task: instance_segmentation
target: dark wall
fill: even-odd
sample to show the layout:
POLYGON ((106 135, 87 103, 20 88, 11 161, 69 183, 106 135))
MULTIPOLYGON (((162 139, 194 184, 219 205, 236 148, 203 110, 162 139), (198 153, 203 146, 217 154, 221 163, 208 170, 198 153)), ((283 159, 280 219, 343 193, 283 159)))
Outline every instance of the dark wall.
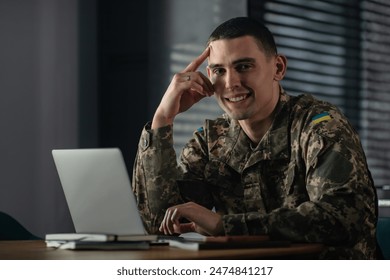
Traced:
POLYGON ((98 146, 103 147, 119 147, 123 152, 129 172, 132 168, 141 129, 148 118, 147 113, 148 100, 147 96, 148 74, 148 1, 130 1, 126 0, 116 1, 108 1, 100 0, 97 6, 97 55, 98 101, 98 146))
POLYGON ((78 0, 35 0, 23 1, 1 0, 0 5, 0 127, 0 210, 10 215, 36 235, 41 236, 48 232, 63 232, 71 229, 72 225, 50 151, 56 148, 72 148, 78 146, 78 71, 78 0))

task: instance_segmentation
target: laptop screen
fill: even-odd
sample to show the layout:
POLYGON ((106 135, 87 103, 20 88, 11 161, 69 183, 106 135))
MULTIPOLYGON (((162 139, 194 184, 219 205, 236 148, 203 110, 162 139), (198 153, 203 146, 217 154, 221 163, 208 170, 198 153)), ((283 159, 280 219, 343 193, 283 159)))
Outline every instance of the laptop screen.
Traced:
POLYGON ((135 234, 146 234, 136 203, 123 157, 121 151, 116 148, 110 148, 108 149, 73 149, 53 150, 52 153, 73 222, 77 233, 86 233, 135 234))

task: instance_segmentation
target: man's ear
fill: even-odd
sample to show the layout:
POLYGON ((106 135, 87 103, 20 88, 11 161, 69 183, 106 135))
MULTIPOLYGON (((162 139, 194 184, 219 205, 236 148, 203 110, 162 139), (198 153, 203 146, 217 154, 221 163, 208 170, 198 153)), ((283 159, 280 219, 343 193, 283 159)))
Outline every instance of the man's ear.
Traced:
POLYGON ((276 67, 276 71, 274 76, 274 80, 279 81, 283 79, 285 75, 287 67, 287 58, 283 55, 278 54, 276 57, 275 63, 276 67))
POLYGON ((211 68, 210 70, 209 66, 206 67, 207 70, 207 74, 209 79, 211 79, 211 68))

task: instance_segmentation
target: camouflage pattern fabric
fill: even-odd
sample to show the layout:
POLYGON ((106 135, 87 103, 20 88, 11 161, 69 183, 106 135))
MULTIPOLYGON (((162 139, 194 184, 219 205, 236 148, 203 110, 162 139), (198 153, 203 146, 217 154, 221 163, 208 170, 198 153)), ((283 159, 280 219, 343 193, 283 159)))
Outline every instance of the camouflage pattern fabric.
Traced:
POLYGON ((327 248, 320 257, 327 259, 374 259, 376 255, 376 232, 377 210, 375 189, 358 136, 344 115, 333 105, 316 99, 309 95, 289 96, 281 89, 280 99, 272 126, 255 148, 238 123, 225 115, 215 120, 206 120, 204 126, 196 131, 183 150, 178 164, 173 147, 173 133, 171 125, 152 131, 148 123, 142 133, 133 173, 133 187, 145 225, 151 234, 157 232, 166 209, 171 206, 188 201, 193 201, 210 208, 214 207, 216 211, 222 215, 226 235, 243 235, 268 234, 271 238, 286 239, 296 242, 320 242, 325 244, 327 248))

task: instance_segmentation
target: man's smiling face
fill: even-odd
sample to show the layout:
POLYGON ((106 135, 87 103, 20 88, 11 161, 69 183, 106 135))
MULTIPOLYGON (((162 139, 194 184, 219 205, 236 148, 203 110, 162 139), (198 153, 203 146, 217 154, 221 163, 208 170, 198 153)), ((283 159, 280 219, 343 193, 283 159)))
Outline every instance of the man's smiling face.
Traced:
POLYGON ((275 74, 277 70, 276 64, 277 56, 267 57, 252 36, 237 37, 239 38, 217 40, 210 43, 210 51, 208 69, 208 75, 214 87, 216 97, 221 108, 232 118, 237 120, 260 121, 268 117, 273 110, 279 97, 279 92, 275 92, 275 74))

